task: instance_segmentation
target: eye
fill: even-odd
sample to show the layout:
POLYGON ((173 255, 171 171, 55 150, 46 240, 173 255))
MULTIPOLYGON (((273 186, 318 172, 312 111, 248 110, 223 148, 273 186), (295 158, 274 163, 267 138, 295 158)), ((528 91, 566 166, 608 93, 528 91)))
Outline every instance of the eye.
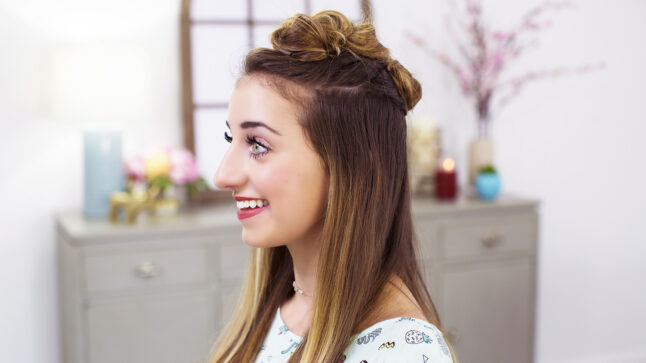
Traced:
POLYGON ((258 158, 263 156, 268 153, 268 148, 256 139, 256 138, 252 136, 248 136, 246 137, 246 141, 251 147, 251 156, 254 158, 258 158))
POLYGON ((229 143, 233 142, 232 141, 232 136, 229 136, 225 130, 224 132, 224 139, 229 143))

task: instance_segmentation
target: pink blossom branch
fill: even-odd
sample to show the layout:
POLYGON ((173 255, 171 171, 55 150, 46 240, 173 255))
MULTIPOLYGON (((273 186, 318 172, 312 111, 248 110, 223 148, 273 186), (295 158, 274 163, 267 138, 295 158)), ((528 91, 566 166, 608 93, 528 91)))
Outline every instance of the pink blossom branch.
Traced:
POLYGON ((504 36, 503 47, 508 49, 513 53, 519 55, 520 51, 514 47, 521 35, 530 30, 535 32, 543 28, 546 28, 552 25, 551 19, 547 21, 541 26, 537 24, 536 18, 543 13, 551 9, 558 10, 572 5, 570 1, 562 1, 558 2, 554 1, 546 1, 541 4, 528 11, 522 18, 523 19, 520 24, 512 28, 512 30, 507 33, 502 33, 504 36))
POLYGON ((552 25, 551 21, 546 22, 543 26, 539 26, 536 22, 536 18, 541 14, 551 9, 558 10, 572 5, 570 1, 544 1, 543 3, 533 8, 524 15, 520 24, 513 28, 509 33, 508 41, 512 41, 518 38, 523 33, 528 30, 537 30, 552 25))
POLYGON ((423 39, 414 35, 408 31, 405 31, 405 34, 412 42, 420 47, 432 57, 451 70, 458 79, 462 91, 465 95, 472 91, 468 77, 466 73, 460 65, 445 54, 429 47, 423 39))
MULTIPOLYGON (((590 64, 573 69, 557 68, 550 70, 532 72, 509 81, 499 82, 500 75, 511 62, 538 44, 536 39, 521 40, 521 36, 530 30, 534 33, 551 25, 551 19, 540 23, 538 19, 540 15, 552 9, 560 9, 570 5, 570 1, 545 1, 526 13, 519 24, 507 32, 501 31, 491 31, 484 22, 480 0, 463 0, 466 10, 462 18, 454 20, 466 40, 463 41, 453 26, 449 15, 445 16, 446 27, 460 54, 467 65, 463 67, 446 54, 429 47, 424 40, 406 31, 406 35, 417 45, 451 71, 456 77, 464 95, 472 99, 481 120, 487 120, 491 112, 490 107, 493 96, 503 90, 511 90, 498 104, 498 110, 519 94, 521 90, 526 84, 538 79, 563 75, 569 73, 584 73, 591 70, 590 64)), ((462 13, 457 9, 456 0, 448 0, 454 14, 462 13)))
POLYGON ((473 57, 469 52, 461 39, 458 38, 457 33, 453 28, 450 21, 450 16, 449 18, 448 13, 445 17, 445 25, 447 28, 451 37, 455 43, 464 60, 472 67, 473 67, 472 63, 473 57))
POLYGON ((521 76, 499 84, 498 90, 511 87, 510 93, 501 99, 497 104, 496 110, 499 111, 512 99, 519 95, 522 89, 529 83, 538 80, 548 78, 554 78, 570 74, 579 75, 591 72, 600 69, 604 69, 606 66, 605 62, 600 62, 596 64, 590 63, 571 68, 564 67, 560 67, 547 70, 535 71, 529 72, 521 76))

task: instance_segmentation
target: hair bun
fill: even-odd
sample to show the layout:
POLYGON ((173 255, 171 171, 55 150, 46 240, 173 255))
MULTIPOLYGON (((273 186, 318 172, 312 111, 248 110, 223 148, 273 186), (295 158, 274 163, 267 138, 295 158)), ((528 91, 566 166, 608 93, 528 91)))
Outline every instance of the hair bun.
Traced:
POLYGON ((400 95, 406 104, 407 111, 412 109, 417 104, 421 98, 422 94, 421 84, 413 77, 411 73, 396 60, 391 59, 388 65, 388 69, 400 95))
POLYGON ((377 39, 374 26, 368 19, 356 24, 348 20, 342 13, 332 10, 323 10, 311 16, 299 13, 285 20, 271 35, 271 42, 274 49, 299 61, 316 61, 339 56, 345 50, 358 58, 363 57, 385 63, 398 92, 405 102, 407 110, 411 110, 421 98, 421 84, 398 61, 391 58, 389 49, 382 45, 377 39))

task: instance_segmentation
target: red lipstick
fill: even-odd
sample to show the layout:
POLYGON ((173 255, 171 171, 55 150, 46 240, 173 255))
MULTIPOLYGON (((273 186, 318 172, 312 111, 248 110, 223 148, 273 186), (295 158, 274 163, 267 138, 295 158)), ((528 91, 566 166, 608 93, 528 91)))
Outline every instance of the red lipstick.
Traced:
POLYGON ((237 214, 238 218, 242 220, 243 219, 255 216, 256 215, 267 209, 268 209, 269 205, 257 208, 241 209, 237 209, 237 214))
POLYGON ((237 208, 237 215, 240 220, 252 217, 258 214, 267 209, 268 209, 269 205, 268 206, 267 201, 261 198, 254 198, 238 196, 233 197, 236 201, 257 200, 263 200, 263 206, 261 207, 247 208, 243 209, 237 208))
POLYGON ((265 200, 262 198, 248 197, 238 196, 234 196, 234 199, 237 201, 254 200, 265 200))

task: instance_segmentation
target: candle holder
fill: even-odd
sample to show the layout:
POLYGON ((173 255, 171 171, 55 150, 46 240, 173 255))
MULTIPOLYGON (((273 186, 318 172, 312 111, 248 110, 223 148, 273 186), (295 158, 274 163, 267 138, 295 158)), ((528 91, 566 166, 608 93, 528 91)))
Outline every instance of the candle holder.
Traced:
POLYGON ((122 160, 122 131, 118 129, 112 129, 108 127, 98 127, 94 125, 85 129, 83 133, 83 176, 84 184, 83 210, 85 218, 100 219, 108 218, 109 213, 111 192, 123 190, 125 182, 122 160))
POLYGON ((454 159, 447 157, 440 159, 438 166, 435 171, 435 198, 442 200, 454 200, 457 195, 457 178, 454 159))

